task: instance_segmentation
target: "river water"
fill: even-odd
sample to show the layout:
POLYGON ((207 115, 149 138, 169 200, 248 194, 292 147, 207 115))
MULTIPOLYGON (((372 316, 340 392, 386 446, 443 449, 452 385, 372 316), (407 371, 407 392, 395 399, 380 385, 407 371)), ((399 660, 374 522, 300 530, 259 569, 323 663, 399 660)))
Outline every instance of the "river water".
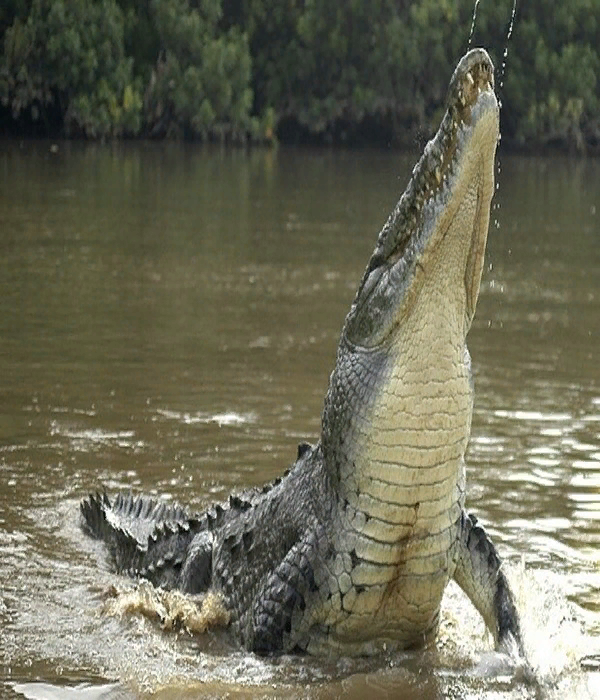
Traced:
POLYGON ((469 341, 475 371, 476 399, 469 456, 468 505, 486 526, 502 554, 518 598, 529 656, 542 690, 529 689, 493 652, 478 615, 454 585, 443 604, 443 623, 435 648, 373 660, 263 659, 238 651, 216 636, 175 633, 140 615, 106 615, 103 594, 110 586, 135 586, 111 572, 101 546, 85 538, 78 526, 78 503, 89 491, 104 487, 162 494, 197 508, 232 491, 273 479, 294 460, 297 441, 318 439, 322 404, 342 322, 380 228, 407 182, 415 157, 380 151, 223 150, 170 144, 74 145, 0 143, 0 696, 48 698, 336 697, 471 698, 600 698, 600 161, 501 157, 481 297, 469 341))

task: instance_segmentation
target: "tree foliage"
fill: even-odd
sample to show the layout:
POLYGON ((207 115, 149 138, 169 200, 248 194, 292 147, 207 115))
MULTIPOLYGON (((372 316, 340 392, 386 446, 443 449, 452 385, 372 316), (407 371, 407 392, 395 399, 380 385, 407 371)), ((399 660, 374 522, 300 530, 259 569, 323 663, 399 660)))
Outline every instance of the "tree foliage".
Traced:
MULTIPOLYGON (((430 133, 440 117, 450 72, 467 47, 475 0, 156 0, 5 0, 0 7, 0 100, 5 110, 5 122, 27 123, 39 120, 58 125, 64 133, 94 137, 137 135, 239 140, 268 137, 277 130, 281 138, 333 142, 373 141, 403 144, 430 133)), ((503 104, 503 139, 523 149, 554 145, 580 150, 600 147, 600 0, 530 0, 518 3, 512 39, 506 43, 513 0, 480 4, 472 44, 486 46, 496 61, 498 86, 503 104)))
POLYGON ((547 2, 537 0, 524 6, 518 29, 520 38, 519 53, 515 52, 511 66, 506 78, 506 98, 513 101, 513 111, 518 120, 512 125, 518 144, 556 144, 565 143, 581 151, 587 145, 600 146, 600 3, 594 0, 580 0, 568 3, 557 3, 550 7, 547 2))
POLYGON ((124 25, 122 13, 115 0, 104 0, 102 4, 87 0, 33 0, 27 16, 22 19, 17 17, 4 34, 4 50, 0 67, 0 97, 5 106, 9 106, 15 119, 28 109, 33 119, 37 119, 51 103, 56 102, 63 116, 66 133, 84 133, 92 137, 138 132, 140 125, 140 99, 139 88, 132 78, 132 58, 125 56, 123 44, 124 25))
POLYGON ((160 51, 152 73, 145 100, 146 112, 151 134, 217 136, 239 139, 249 130, 252 101, 250 56, 246 36, 234 26, 225 32, 217 32, 217 25, 221 17, 221 0, 205 0, 196 8, 191 8, 187 0, 151 0, 151 10, 160 40, 160 51))

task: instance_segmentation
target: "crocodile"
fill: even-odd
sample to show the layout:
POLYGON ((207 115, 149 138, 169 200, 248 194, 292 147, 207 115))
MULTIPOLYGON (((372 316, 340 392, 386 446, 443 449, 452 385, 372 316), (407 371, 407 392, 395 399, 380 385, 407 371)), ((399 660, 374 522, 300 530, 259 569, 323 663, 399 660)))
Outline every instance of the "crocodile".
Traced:
POLYGON ((453 578, 480 612, 499 650, 524 654, 518 611, 498 553, 478 519, 465 510, 465 454, 470 434, 473 403, 473 383, 466 337, 474 316, 480 286, 494 185, 494 162, 499 133, 499 109, 494 90, 494 66, 484 49, 472 49, 459 62, 450 80, 445 112, 437 133, 426 145, 405 191, 382 228, 344 324, 324 403, 319 442, 300 444, 296 460, 282 477, 263 487, 247 490, 201 512, 143 495, 94 493, 81 502, 82 525, 89 535, 105 541, 116 571, 149 581, 156 586, 200 595, 218 594, 229 612, 233 642, 255 653, 303 652, 334 655, 373 655, 385 650, 404 650, 432 644, 439 626, 442 595, 453 578))

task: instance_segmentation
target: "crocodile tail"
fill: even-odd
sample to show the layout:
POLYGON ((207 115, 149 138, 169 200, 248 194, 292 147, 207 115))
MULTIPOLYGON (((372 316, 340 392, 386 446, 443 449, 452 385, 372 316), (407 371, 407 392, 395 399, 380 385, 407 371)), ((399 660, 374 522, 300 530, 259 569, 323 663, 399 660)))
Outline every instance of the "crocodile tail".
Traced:
POLYGON ((188 511, 181 505, 151 498, 143 495, 123 494, 117 494, 112 501, 105 492, 101 493, 97 492, 82 501, 80 506, 83 530, 93 538, 103 540, 107 542, 115 536, 115 532, 124 531, 128 533, 141 544, 145 545, 158 524, 165 523, 184 523, 190 518, 188 511))
MULTIPOLYGON (((138 562, 146 547, 141 537, 137 537, 131 529, 127 526, 135 509, 125 507, 124 499, 120 499, 113 504, 106 493, 98 492, 81 501, 80 507, 82 528, 91 537, 105 542, 113 560, 116 570, 122 573, 128 573, 137 567, 138 562)), ((128 501, 133 502, 133 496, 128 501)))
POLYGON ((206 519, 190 518, 184 521, 170 522, 168 521, 157 523, 149 537, 146 546, 137 550, 133 562, 135 568, 128 570, 129 574, 150 580, 153 584, 167 589, 182 588, 189 592, 200 592, 206 589, 210 578, 210 564, 212 560, 212 538, 206 530, 206 519), (182 580, 181 570, 191 557, 197 557, 198 543, 202 545, 201 549, 206 555, 201 561, 206 563, 202 572, 202 581, 192 581, 182 580), (204 538, 196 536, 202 531, 204 538))
POLYGON ((105 540, 109 535, 109 525, 107 521, 106 514, 107 510, 111 508, 111 504, 106 493, 97 493, 91 494, 80 502, 81 524, 83 529, 91 538, 105 540))
POLYGON ((82 527, 90 536, 105 542, 117 571, 138 578, 146 578, 155 585, 170 589, 179 587, 179 575, 193 538, 201 530, 206 528, 206 518, 191 517, 183 506, 140 496, 118 494, 112 501, 105 493, 92 494, 81 502, 82 527))

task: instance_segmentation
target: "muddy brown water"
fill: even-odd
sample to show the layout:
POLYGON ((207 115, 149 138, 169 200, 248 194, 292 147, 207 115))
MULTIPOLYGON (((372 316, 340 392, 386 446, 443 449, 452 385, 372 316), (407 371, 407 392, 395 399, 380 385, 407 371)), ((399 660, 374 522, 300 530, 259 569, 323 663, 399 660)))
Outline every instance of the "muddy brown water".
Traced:
MULTIPOLYGON (((0 143, 0 696, 11 698, 106 698, 279 697, 525 698, 535 694, 494 654, 477 614, 454 586, 444 599, 442 627, 435 647, 422 652, 334 662, 298 657, 262 659, 230 647, 220 636, 167 632, 145 617, 104 615, 102 593, 111 585, 134 586, 110 571, 102 548, 84 537, 78 527, 79 498, 99 487, 156 493, 197 507, 237 489, 271 480, 293 461, 297 442, 317 439, 322 403, 341 325, 381 225, 406 184, 416 156, 378 151, 223 150, 174 145, 85 146, 62 143, 54 154, 47 142, 0 143)), ((504 559, 518 597, 529 655, 546 697, 600 698, 600 161, 520 158, 501 155, 482 292, 469 341, 476 377, 476 399, 469 456, 468 504, 490 531, 504 559)))

